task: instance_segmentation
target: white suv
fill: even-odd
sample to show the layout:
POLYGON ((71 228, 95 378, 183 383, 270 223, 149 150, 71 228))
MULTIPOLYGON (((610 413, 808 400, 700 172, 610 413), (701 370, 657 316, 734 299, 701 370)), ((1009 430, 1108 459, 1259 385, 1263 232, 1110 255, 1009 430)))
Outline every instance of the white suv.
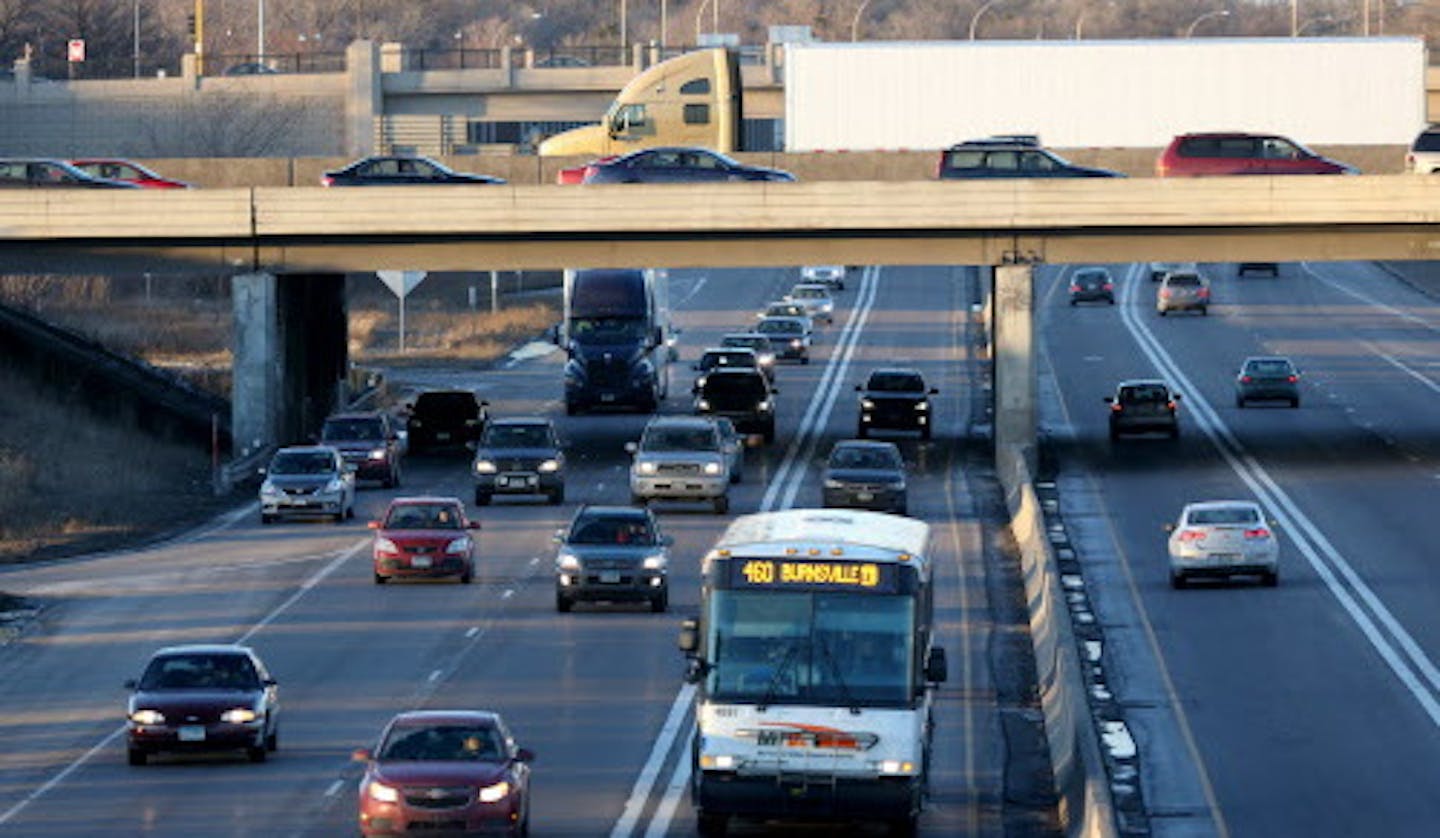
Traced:
POLYGON ((633 504, 645 505, 653 499, 705 501, 712 503, 716 514, 725 514, 729 509, 728 490, 731 481, 730 456, 715 421, 708 417, 667 416, 653 418, 647 424, 639 442, 626 443, 625 449, 634 457, 630 471, 630 486, 633 504))
POLYGON ((1440 123, 1428 127, 1417 136, 1406 156, 1406 170, 1411 173, 1424 174, 1440 174, 1440 123))
POLYGON ((825 266, 805 266, 801 268, 800 274, 802 282, 813 283, 823 283, 837 290, 844 290, 847 268, 843 265, 827 265, 825 266))

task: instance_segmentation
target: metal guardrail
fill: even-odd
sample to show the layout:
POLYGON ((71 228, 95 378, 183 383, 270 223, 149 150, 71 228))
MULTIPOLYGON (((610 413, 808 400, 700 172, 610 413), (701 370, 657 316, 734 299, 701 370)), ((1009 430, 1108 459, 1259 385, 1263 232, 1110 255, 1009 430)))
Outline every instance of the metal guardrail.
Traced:
POLYGON ((207 75, 243 76, 248 75, 339 73, 345 72, 347 68, 345 51, 315 51, 317 52, 269 53, 263 55, 248 53, 209 55, 205 57, 207 75))
POLYGON ((509 54, 512 67, 518 66, 522 55, 519 51, 507 52, 497 48, 462 48, 444 49, 421 49, 405 50, 407 69, 416 71, 454 69, 505 69, 504 58, 509 54))

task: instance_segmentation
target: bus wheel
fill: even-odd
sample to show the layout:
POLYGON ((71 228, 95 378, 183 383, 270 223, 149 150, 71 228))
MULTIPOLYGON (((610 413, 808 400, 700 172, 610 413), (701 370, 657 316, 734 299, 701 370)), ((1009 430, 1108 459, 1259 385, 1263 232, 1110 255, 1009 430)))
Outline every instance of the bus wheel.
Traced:
POLYGON ((901 838, 912 838, 918 834, 918 818, 913 815, 891 821, 889 825, 889 834, 901 838))
POLYGON ((711 814, 700 812, 697 816, 697 834, 703 838, 719 838, 726 835, 728 830, 728 816, 720 814, 711 814))

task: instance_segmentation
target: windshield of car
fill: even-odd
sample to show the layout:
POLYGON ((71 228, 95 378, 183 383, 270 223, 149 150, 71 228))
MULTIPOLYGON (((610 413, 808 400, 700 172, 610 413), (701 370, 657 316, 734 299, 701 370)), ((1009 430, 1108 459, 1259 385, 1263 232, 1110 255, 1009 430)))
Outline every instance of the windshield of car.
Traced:
POLYGON ((799 334, 803 332, 803 326, 798 320, 768 319, 760 322, 758 329, 761 333, 784 334, 799 334))
POLYGON ((1292 370, 1290 363, 1284 360, 1254 360, 1247 363, 1246 372, 1253 375, 1266 376, 1288 376, 1292 370))
POLYGON ((708 370, 717 367, 755 367, 755 356, 748 352, 708 352, 701 359, 700 364, 701 370, 708 370))
POLYGON ((804 287, 796 287, 790 293, 791 297, 797 299, 820 299, 828 296, 823 289, 804 287))
POLYGON ((640 517, 596 517, 582 519, 576 522, 567 541, 574 544, 595 545, 654 545, 655 536, 647 520, 640 517))
POLYGON ((139 688, 143 690, 193 689, 198 690, 251 690, 260 688, 260 679, 250 659, 246 655, 230 654, 197 653, 170 655, 153 659, 147 667, 139 683, 139 688))
POLYGON ((805 313, 803 306, 793 303, 772 303, 767 307, 766 314, 774 316, 799 316, 805 313))
POLYGON ((483 446, 489 448, 545 448, 552 447, 552 437, 548 426, 536 424, 524 425, 496 424, 488 425, 483 438, 483 446))
POLYGON ((405 504, 392 507, 384 522, 384 528, 396 530, 446 529, 455 530, 461 528, 461 515, 453 504, 405 504))
POLYGON ((322 432, 322 441, 353 440, 377 441, 384 439, 383 424, 380 419, 368 418, 356 418, 354 419, 332 419, 326 420, 322 432))
POLYGON ((1440 152, 1440 131, 1427 131, 1420 134, 1416 139, 1414 143, 1413 150, 1419 152, 1440 152))
POLYGON ((1165 281, 1167 286, 1199 287, 1203 284, 1199 276, 1191 274, 1170 274, 1165 281))
POLYGON ((581 343, 613 343, 639 341, 646 337, 646 321, 640 318, 628 317, 576 317, 569 321, 568 331, 570 338, 581 343))
POLYGON ((679 451, 714 450, 718 448, 716 433, 712 427, 652 427, 645 432, 641 445, 642 450, 656 452, 679 451))
POLYGON ((887 448, 848 446, 836 448, 832 453, 829 464, 831 468, 842 469, 893 469, 899 467, 900 462, 896 452, 887 448))
POLYGON ((1126 404, 1147 403, 1160 403, 1169 401, 1168 389, 1161 385, 1134 385, 1121 388, 1119 396, 1119 401, 1126 404))
POLYGON ((378 760, 430 761, 493 761, 501 759, 504 754, 503 745, 497 731, 489 726, 456 723, 428 725, 423 727, 407 726, 393 728, 378 750, 378 760))
POLYGON ((923 380, 919 375, 902 373, 877 373, 871 375, 866 389, 878 392, 911 392, 924 390, 923 380))
POLYGON ((281 452, 276 454, 268 472, 277 475, 322 475, 335 471, 335 460, 328 452, 322 451, 300 452, 281 452))
POLYGON ((1235 506, 1231 507, 1209 507, 1190 510, 1188 517, 1188 524, 1250 524, 1259 522, 1259 514, 1255 508, 1246 506, 1235 506))
POLYGON ((722 344, 726 346, 731 346, 749 348, 759 351, 769 351, 769 339, 763 336, 727 336, 722 340, 722 344))
POLYGON ((1083 271, 1076 273, 1074 280, 1075 284, 1085 286, 1091 286, 1101 284, 1107 280, 1107 275, 1100 271, 1083 271))

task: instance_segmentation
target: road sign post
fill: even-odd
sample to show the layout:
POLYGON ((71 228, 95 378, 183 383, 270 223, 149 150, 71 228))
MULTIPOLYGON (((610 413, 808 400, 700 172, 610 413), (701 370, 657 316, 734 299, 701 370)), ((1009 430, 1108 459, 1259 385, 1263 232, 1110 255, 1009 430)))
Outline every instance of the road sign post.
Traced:
POLYGON ((400 354, 405 353, 405 300, 409 293, 427 277, 427 271, 404 271, 386 270, 376 272, 377 276, 398 297, 399 311, 399 334, 398 345, 400 354))

